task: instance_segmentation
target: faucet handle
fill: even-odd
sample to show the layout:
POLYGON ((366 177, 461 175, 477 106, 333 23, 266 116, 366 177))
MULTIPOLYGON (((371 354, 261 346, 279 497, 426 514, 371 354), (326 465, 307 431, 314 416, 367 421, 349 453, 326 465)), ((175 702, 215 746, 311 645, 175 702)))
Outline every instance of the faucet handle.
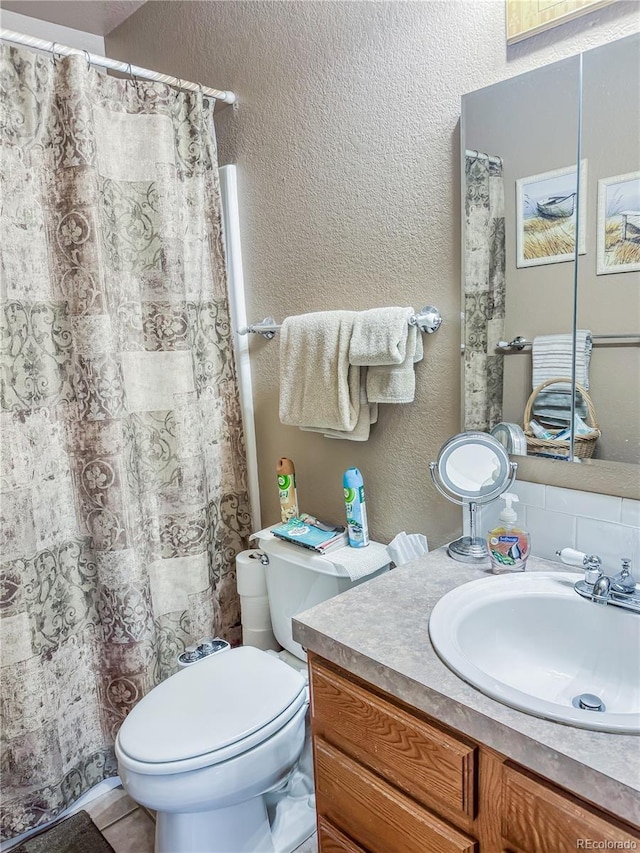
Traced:
POLYGON ((583 567, 585 571, 585 577, 584 579, 587 584, 592 585, 602 576, 601 563, 601 559, 596 555, 589 555, 571 548, 564 548, 556 552, 563 563, 570 565, 583 567))
POLYGON ((612 578, 612 588, 617 592, 625 594, 630 594, 634 592, 636 586, 634 578, 631 573, 631 558, 622 558, 622 568, 620 572, 612 578))

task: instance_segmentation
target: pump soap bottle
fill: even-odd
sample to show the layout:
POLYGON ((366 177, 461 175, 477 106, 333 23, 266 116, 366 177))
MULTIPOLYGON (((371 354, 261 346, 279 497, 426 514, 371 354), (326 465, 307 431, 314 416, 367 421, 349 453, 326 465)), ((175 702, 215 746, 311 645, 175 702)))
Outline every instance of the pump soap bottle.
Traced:
POLYGON ((499 574, 509 572, 524 571, 526 563, 530 550, 530 535, 524 528, 517 523, 517 515, 511 504, 519 500, 516 494, 509 492, 505 492, 499 497, 505 501, 505 508, 500 512, 500 524, 488 533, 487 542, 493 574, 499 574))

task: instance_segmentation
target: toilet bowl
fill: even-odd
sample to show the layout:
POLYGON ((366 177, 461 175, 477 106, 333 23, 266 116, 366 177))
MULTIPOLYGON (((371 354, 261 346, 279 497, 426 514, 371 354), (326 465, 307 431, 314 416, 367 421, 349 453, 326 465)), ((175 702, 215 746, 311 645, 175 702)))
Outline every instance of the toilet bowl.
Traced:
MULTIPOLYGON (((116 740, 116 754, 122 786, 135 801, 157 812, 155 853, 292 853, 315 829, 312 765, 308 720, 307 677, 274 654, 247 645, 210 655, 159 684, 135 706, 123 723, 116 740)), ((361 582, 351 580, 343 566, 298 546, 279 542, 266 530, 256 535, 264 558, 271 616, 275 636, 288 653, 304 667, 305 651, 292 639, 291 617, 361 582)), ((379 557, 372 552, 374 569, 369 578, 389 568, 385 547, 372 542, 379 550, 379 557)))
POLYGON ((285 784, 304 747, 308 701, 306 678, 277 658, 253 647, 242 647, 209 656, 194 666, 179 672, 151 691, 129 714, 116 738, 116 754, 122 786, 135 801, 157 812, 155 853, 281 853, 272 835, 265 795, 285 784))

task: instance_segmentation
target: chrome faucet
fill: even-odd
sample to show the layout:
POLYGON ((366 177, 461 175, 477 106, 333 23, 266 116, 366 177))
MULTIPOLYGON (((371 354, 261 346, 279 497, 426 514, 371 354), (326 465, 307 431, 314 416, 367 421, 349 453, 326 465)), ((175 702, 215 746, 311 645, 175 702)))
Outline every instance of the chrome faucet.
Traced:
POLYGON ((631 572, 631 560, 623 557, 621 571, 612 577, 608 576, 602 571, 600 558, 595 555, 588 555, 570 548, 565 548, 556 552, 562 561, 568 565, 581 566, 584 570, 584 578, 574 583, 574 588, 577 593, 598 605, 612 605, 640 613, 640 586, 636 584, 631 572))

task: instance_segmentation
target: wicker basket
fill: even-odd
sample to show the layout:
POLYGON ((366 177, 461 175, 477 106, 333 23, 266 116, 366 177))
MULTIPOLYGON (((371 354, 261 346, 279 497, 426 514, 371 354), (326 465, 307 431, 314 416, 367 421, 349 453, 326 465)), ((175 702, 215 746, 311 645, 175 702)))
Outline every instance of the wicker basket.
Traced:
MULTIPOLYGON (((527 442, 527 449, 529 454, 544 454, 569 457, 570 445, 568 441, 557 441, 553 439, 542 439, 535 436, 530 427, 533 405, 538 393, 550 385, 560 382, 572 383, 571 377, 558 377, 547 380, 536 387, 531 394, 526 404, 524 416, 524 430, 527 442)), ((588 436, 575 436, 574 443, 574 453, 576 457, 585 458, 591 458, 595 450, 597 440, 602 435, 596 420, 595 407, 586 389, 580 383, 575 383, 575 388, 579 391, 586 403, 588 408, 586 423, 597 431, 588 436)), ((558 434, 561 430, 547 427, 548 431, 553 434, 558 434)))

